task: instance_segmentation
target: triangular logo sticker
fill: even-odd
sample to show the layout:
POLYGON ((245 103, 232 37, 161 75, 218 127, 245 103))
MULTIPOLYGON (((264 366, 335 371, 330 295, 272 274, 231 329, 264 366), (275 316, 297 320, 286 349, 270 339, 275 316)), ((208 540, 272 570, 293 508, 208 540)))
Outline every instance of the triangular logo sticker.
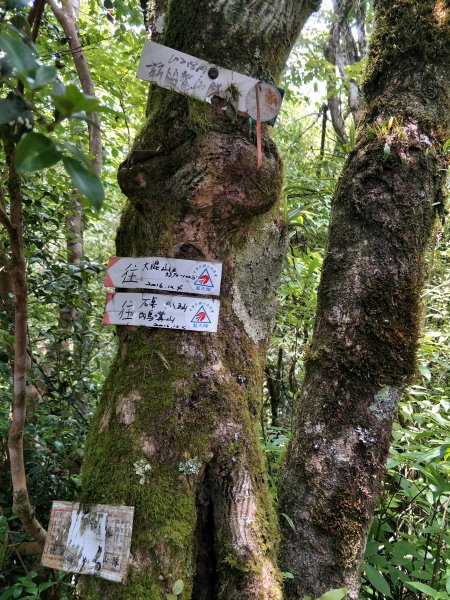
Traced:
POLYGON ((213 288, 214 286, 211 278, 207 268, 205 268, 201 274, 195 282, 194 285, 203 287, 204 288, 213 288))
POLYGON ((211 323, 211 321, 203 305, 202 305, 195 314, 191 321, 191 322, 196 323, 211 323))

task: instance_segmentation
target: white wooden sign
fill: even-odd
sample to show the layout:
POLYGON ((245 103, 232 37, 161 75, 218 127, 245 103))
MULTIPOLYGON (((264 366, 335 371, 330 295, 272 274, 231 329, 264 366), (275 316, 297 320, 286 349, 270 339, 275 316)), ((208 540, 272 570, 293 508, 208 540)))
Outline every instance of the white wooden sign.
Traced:
POLYGON ((93 506, 88 513, 81 511, 78 503, 55 501, 53 503, 42 560, 42 565, 55 569, 88 575, 95 575, 111 581, 120 582, 125 576, 129 559, 134 508, 123 506, 97 505, 93 506))
POLYGON ((239 95, 237 109, 242 112, 247 112, 246 99, 248 94, 258 83, 257 79, 217 66, 206 61, 148 40, 146 40, 138 69, 137 76, 143 80, 150 81, 164 88, 170 89, 210 102, 213 96, 227 98, 227 91, 232 86, 238 90, 239 95))
POLYGON ((106 303, 103 321, 104 325, 128 325, 185 330, 213 332, 217 331, 220 302, 216 300, 194 297, 144 293, 119 293, 108 293, 106 297, 106 303))
POLYGON ((191 260, 154 257, 138 258, 110 257, 104 282, 105 287, 136 288, 163 290, 179 293, 191 293, 217 296, 220 292, 220 288, 222 269, 222 263, 218 262, 196 261, 191 260))

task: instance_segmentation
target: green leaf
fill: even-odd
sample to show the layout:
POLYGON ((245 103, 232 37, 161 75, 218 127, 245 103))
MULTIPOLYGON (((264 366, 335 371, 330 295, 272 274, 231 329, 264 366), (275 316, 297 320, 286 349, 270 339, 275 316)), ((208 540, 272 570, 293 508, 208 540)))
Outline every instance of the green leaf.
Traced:
POLYGON ((45 591, 45 590, 55 586, 56 584, 57 586, 57 582, 49 581, 45 582, 43 582, 39 584, 38 589, 39 592, 45 591))
POLYGON ((87 165, 89 165, 89 160, 87 156, 83 153, 83 151, 74 144, 71 142, 64 142, 64 147, 72 154, 82 162, 86 164, 87 165))
POLYGON ((393 542, 391 549, 393 556, 399 556, 403 558, 410 555, 414 557, 421 557, 417 550, 416 546, 410 542, 406 541, 402 541, 400 542, 393 542))
POLYGON ((16 120, 27 108, 23 100, 19 97, 15 95, 11 94, 6 98, 0 100, 0 126, 16 120))
POLYGON ((183 580, 179 579, 174 583, 174 584, 172 588, 172 593, 176 596, 180 595, 183 591, 184 587, 184 583, 183 580))
POLYGON ((84 95, 75 85, 70 84, 64 87, 58 86, 54 87, 52 96, 55 105, 62 117, 66 117, 82 111, 89 111, 93 112, 99 110, 99 103, 96 98, 84 95))
POLYGON ((412 587, 424 593, 433 598, 437 598, 439 596, 439 592, 436 590, 425 584, 417 582, 407 582, 406 585, 408 587, 412 587))
POLYGON ((413 570, 409 575, 420 580, 426 580, 430 581, 433 577, 433 574, 431 570, 430 571, 418 570, 413 570))
POLYGON ((34 79, 34 83, 30 84, 31 89, 38 89, 55 80, 57 76, 57 71, 54 67, 50 66, 43 65, 39 65, 37 68, 34 79))
POLYGON ((33 594, 35 598, 38 591, 38 586, 33 582, 29 583, 27 582, 26 586, 25 584, 25 589, 28 594, 33 594))
POLYGON ((91 125, 92 125, 98 129, 100 129, 99 125, 85 114, 84 112, 75 112, 70 115, 71 120, 72 119, 76 119, 81 120, 91 125))
POLYGON ((63 162, 66 170, 70 177, 75 188, 77 188, 80 193, 85 196, 93 208, 99 210, 101 207, 104 200, 104 192, 103 187, 99 178, 94 171, 77 160, 71 157, 63 156, 63 162))
POLYGON ((5 51, 8 60, 14 67, 18 76, 22 78, 27 78, 33 75, 38 65, 30 48, 19 39, 8 34, 2 33, 0 36, 0 48, 5 51))
POLYGON ((294 575, 290 572, 282 572, 281 574, 283 579, 294 579, 294 575))
POLYGON ((318 600, 340 600, 346 596, 347 592, 347 588, 340 588, 338 589, 334 589, 327 592, 318 598, 318 600))
POLYGON ((376 541, 368 541, 366 545, 365 552, 365 556, 367 557, 372 556, 378 552, 378 549, 380 544, 376 541))
POLYGON ((56 440, 52 443, 54 443, 54 447, 55 447, 57 451, 61 452, 64 448, 64 447, 63 443, 59 440, 56 440))
POLYGON ((424 377, 428 380, 426 381, 430 381, 432 377, 430 369, 425 365, 420 365, 419 368, 419 370, 423 376, 424 377))
POLYGON ((18 172, 23 174, 39 170, 51 166, 60 160, 62 155, 55 143, 49 138, 39 133, 31 132, 22 137, 16 147, 15 160, 15 165, 18 172))
POLYGON ((383 162, 385 162, 389 157, 391 152, 391 148, 389 144, 386 142, 383 149, 383 162))
POLYGON ((295 526, 293 521, 287 514, 283 513, 281 513, 281 517, 282 515, 286 520, 289 525, 294 532, 296 532, 295 526))
POLYGON ((13 598, 16 599, 22 594, 23 589, 24 589, 22 585, 18 584, 17 584, 13 587, 12 594, 13 598))
MULTIPOLYGON (((11 18, 11 23, 14 27, 14 28, 27 36, 31 37, 31 28, 28 22, 28 20, 23 14, 17 13, 11 18)), ((26 0, 26 4, 28 4, 28 0, 26 0)))
POLYGON ((383 596, 391 598, 392 597, 389 585, 384 576, 377 570, 371 565, 366 563, 364 567, 364 572, 368 580, 376 590, 382 594, 383 596))

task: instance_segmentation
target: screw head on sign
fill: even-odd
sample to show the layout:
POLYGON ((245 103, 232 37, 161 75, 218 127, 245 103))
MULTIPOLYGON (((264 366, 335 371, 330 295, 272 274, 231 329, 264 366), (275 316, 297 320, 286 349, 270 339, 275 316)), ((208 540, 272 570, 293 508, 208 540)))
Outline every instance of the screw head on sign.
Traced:
POLYGON ((216 80, 219 74, 219 73, 218 69, 215 67, 211 67, 208 71, 208 77, 212 80, 216 80))

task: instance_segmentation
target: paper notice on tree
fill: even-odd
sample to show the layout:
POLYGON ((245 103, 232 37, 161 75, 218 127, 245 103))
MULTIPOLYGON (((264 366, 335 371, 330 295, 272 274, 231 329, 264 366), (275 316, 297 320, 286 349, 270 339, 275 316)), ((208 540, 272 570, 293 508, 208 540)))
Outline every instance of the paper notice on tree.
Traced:
POLYGON ((151 41, 146 40, 138 69, 137 76, 143 80, 150 81, 163 88, 170 89, 210 102, 213 96, 217 96, 228 99, 232 89, 238 93, 238 110, 246 113, 246 99, 249 92, 258 83, 257 79, 221 67, 195 57, 151 41))
POLYGON ((217 332, 220 305, 220 301, 204 298, 144 293, 118 293, 107 293, 103 324, 109 325, 127 325, 174 329, 205 332, 217 332))
POLYGON ((44 566, 64 571, 88 575, 95 575, 111 581, 121 582, 126 572, 129 556, 134 508, 122 506, 94 505, 87 514, 79 509, 79 504, 59 501, 53 503, 42 560, 44 566))
POLYGON ((104 282, 105 287, 153 289, 178 293, 190 293, 206 295, 219 295, 222 270, 222 263, 218 262, 198 261, 183 259, 152 257, 138 258, 110 257, 104 282))

